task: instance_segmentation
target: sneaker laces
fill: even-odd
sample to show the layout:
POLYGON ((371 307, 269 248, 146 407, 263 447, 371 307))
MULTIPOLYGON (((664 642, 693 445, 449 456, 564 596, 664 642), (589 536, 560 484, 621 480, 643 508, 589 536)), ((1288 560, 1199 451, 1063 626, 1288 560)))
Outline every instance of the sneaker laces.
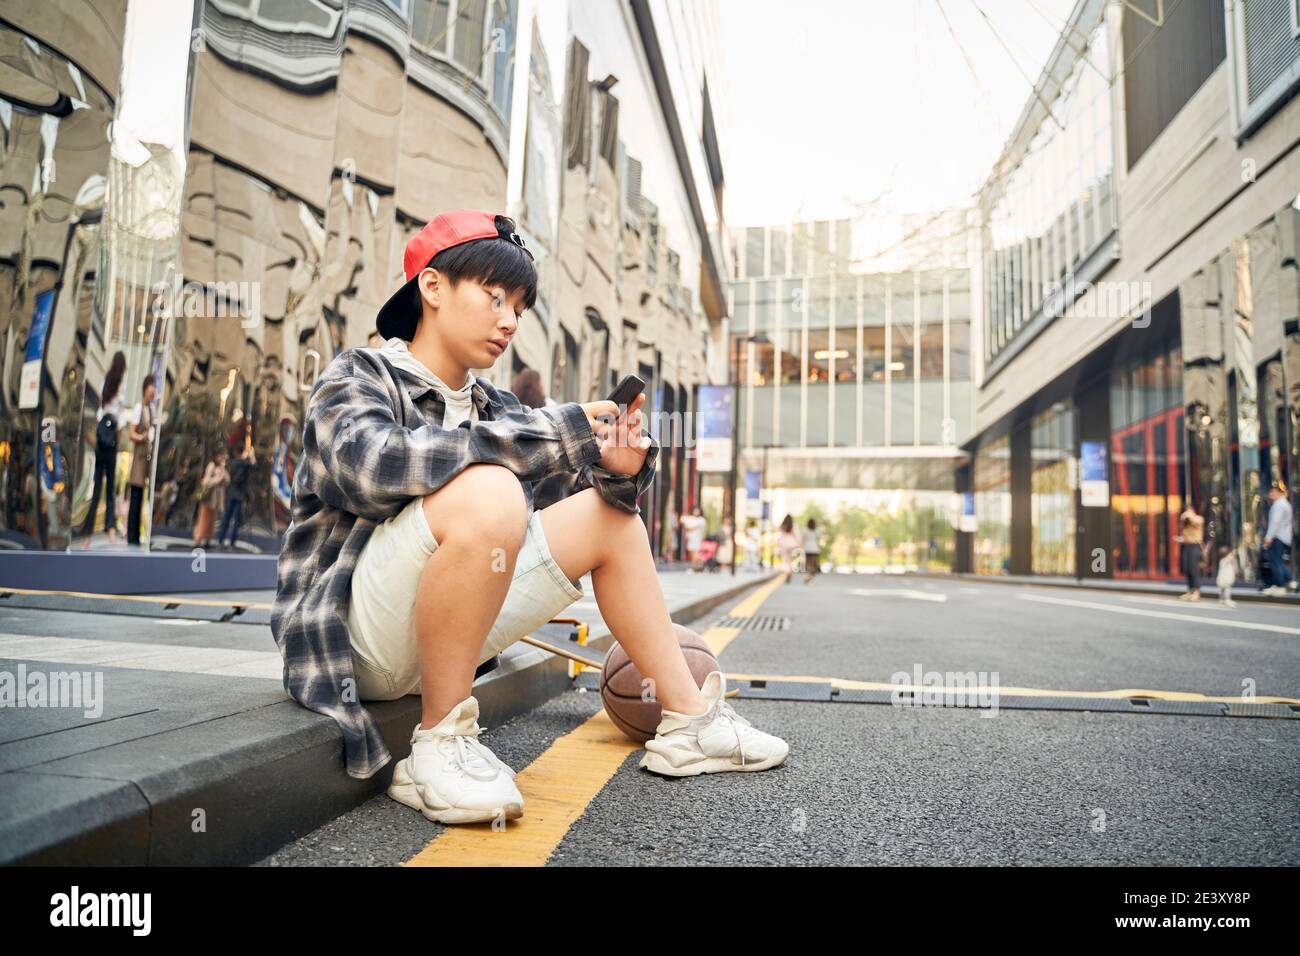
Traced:
POLYGON ((735 735, 737 747, 741 757, 742 767, 746 765, 742 728, 752 728, 752 724, 734 710, 725 699, 719 702, 716 719, 723 720, 735 735))
POLYGON ((490 749, 478 740, 478 733, 484 728, 478 728, 475 734, 446 734, 438 745, 441 752, 448 753, 442 749, 444 743, 452 742, 458 767, 473 779, 484 781, 489 781, 495 778, 498 772, 503 772, 509 777, 514 777, 514 771, 492 753, 490 749))

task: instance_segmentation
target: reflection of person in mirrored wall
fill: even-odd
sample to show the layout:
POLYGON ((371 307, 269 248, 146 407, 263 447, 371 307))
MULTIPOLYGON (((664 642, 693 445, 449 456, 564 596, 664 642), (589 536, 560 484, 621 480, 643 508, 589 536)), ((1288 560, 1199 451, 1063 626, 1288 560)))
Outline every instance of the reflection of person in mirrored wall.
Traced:
POLYGON ((155 376, 149 375, 144 379, 141 401, 136 410, 130 430, 130 439, 132 443, 132 455, 128 486, 130 501, 127 525, 127 538, 130 545, 140 545, 144 491, 152 473, 154 434, 154 410, 153 403, 156 396, 155 376))
POLYGON ((94 447, 94 470, 92 478, 92 497, 82 528, 84 550, 90 548, 102 487, 106 490, 104 525, 108 532, 109 544, 116 544, 116 465, 119 433, 122 423, 121 389, 127 366, 125 353, 119 350, 114 354, 101 391, 95 429, 89 441, 94 447))
POLYGON ((235 549, 242 516, 242 506, 247 497, 250 477, 256 465, 256 459, 254 447, 250 444, 230 466, 230 481, 227 493, 226 505, 218 532, 218 548, 224 550, 227 537, 229 537, 229 550, 235 549))
MULTIPOLYGON (((60 443, 56 440, 42 441, 39 460, 40 489, 44 519, 45 537, 42 542, 43 547, 48 547, 51 539, 59 539, 68 533, 69 507, 64 493, 66 486, 66 468, 60 443)), ((48 427, 50 434, 57 434, 57 419, 48 418, 42 421, 43 434, 48 427)))
POLYGON ((199 516, 194 528, 193 541, 197 547, 207 548, 210 544, 218 511, 224 511, 225 491, 230 479, 230 474, 226 467, 227 454, 224 448, 218 448, 206 467, 199 487, 199 516))

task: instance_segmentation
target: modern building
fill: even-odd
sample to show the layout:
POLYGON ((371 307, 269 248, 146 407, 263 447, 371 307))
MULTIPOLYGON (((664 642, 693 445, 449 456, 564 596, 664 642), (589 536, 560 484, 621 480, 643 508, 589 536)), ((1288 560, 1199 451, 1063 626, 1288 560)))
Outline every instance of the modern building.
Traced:
MULTIPOLYGON (((501 209, 516 217, 543 274, 541 298, 509 349, 485 375, 506 389, 525 366, 539 370, 548 395, 560 401, 602 398, 624 372, 637 372, 650 383, 647 413, 690 411, 698 383, 726 379, 722 342, 727 263, 722 218, 723 171, 714 113, 718 91, 715 5, 678 0, 596 4, 507 0, 54 0, 39 4, 6 4, 0 14, 2 155, 0 159, 0 362, 0 545, 0 580, 62 573, 68 582, 95 558, 94 578, 112 575, 118 591, 270 584, 288 510, 306 403, 320 370, 343 348, 376 342, 375 311, 400 281, 405 240, 441 210, 469 207, 501 209), (157 433, 145 486, 141 543, 125 544, 123 489, 131 474, 128 447, 113 456, 114 494, 94 495, 96 419, 106 375, 122 362, 122 418, 137 415, 146 375, 156 382, 157 433), (201 578, 191 572, 199 478, 218 449, 235 457, 247 448, 256 458, 239 532, 239 556, 207 552, 201 578), (95 523, 88 553, 81 550, 93 504, 95 523), (119 534, 114 546, 103 531, 116 515, 119 534)), ((664 447, 659 479, 641 507, 658 548, 670 502, 693 503, 694 470, 685 449, 664 447)))
MULTIPOLYGON (((738 393, 739 476, 756 471, 770 522, 818 511, 833 522, 846 509, 860 509, 831 553, 841 564, 857 562, 848 549, 866 538, 891 565, 949 568, 953 560, 953 467, 966 459, 959 447, 971 434, 972 275, 968 240, 931 242, 914 268, 895 272, 865 272, 855 257, 853 220, 841 219, 734 229, 729 339, 738 393)), ((737 483, 737 503, 745 501, 754 480, 737 483)))
POLYGON ((1212 571, 1220 544, 1234 549, 1247 581, 1256 579, 1268 483, 1299 481, 1300 372, 1296 250, 1300 224, 1300 17, 1295 0, 1198 0, 1150 5, 1079 1, 981 195, 974 430, 956 483, 973 504, 973 529, 959 536, 958 567, 975 572, 1153 579, 1178 576, 1178 515, 1189 505, 1205 517, 1212 571))

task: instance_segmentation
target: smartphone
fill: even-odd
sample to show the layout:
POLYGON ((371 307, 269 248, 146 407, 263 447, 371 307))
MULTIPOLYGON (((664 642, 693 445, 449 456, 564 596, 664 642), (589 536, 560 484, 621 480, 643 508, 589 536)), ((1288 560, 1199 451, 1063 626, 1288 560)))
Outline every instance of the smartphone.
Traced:
MULTIPOLYGON (((636 398, 645 389, 645 382, 633 373, 624 376, 607 400, 611 401, 620 406, 620 412, 636 398)), ((607 415, 598 416, 598 420, 614 425, 617 417, 607 415)))
POLYGON ((620 406, 628 405, 645 389, 645 382, 634 374, 627 374, 619 383, 613 392, 609 395, 608 400, 620 406))

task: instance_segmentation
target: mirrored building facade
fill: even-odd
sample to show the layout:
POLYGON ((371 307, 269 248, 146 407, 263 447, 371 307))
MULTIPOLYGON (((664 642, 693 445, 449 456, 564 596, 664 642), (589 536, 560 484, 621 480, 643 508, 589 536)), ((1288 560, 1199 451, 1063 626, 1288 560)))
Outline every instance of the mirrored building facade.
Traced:
POLYGON ((1192 0, 1166 8, 1159 27, 1126 6, 1079 0, 1007 147, 982 191, 975 433, 966 446, 973 460, 958 471, 958 488, 974 496, 976 529, 958 543, 959 567, 977 572, 1157 580, 1178 578, 1179 515, 1189 506, 1206 519, 1206 576, 1212 580, 1222 548, 1228 548, 1246 585, 1259 581, 1270 483, 1282 484, 1295 507, 1300 435, 1300 277, 1295 260, 1300 224, 1300 23, 1290 0, 1192 0))
MULTIPOLYGON (((0 3, 0 244, 0 354, 5 370, 0 416, 0 552, 174 555, 188 562, 197 543, 202 475, 217 456, 251 463, 235 544, 238 556, 274 558, 286 528, 306 402, 321 371, 343 348, 378 343, 374 313, 400 281, 405 241, 441 210, 492 208, 514 216, 542 271, 542 294, 506 353, 484 375, 506 389, 525 367, 540 371, 547 394, 560 402, 604 397, 623 373, 638 372, 649 384, 648 412, 691 409, 696 385, 726 375, 720 347, 728 265, 722 234, 722 167, 709 84, 715 66, 712 4, 542 4, 522 24, 517 0, 54 0, 40 4, 0 3), (119 427, 117 448, 106 445, 106 413, 119 427), (149 440, 132 441, 150 419, 149 440)), ((664 448, 658 482, 641 504, 648 530, 659 543, 670 498, 692 499, 695 476, 685 449, 664 448)), ((257 573, 274 583, 273 559, 257 573)))

